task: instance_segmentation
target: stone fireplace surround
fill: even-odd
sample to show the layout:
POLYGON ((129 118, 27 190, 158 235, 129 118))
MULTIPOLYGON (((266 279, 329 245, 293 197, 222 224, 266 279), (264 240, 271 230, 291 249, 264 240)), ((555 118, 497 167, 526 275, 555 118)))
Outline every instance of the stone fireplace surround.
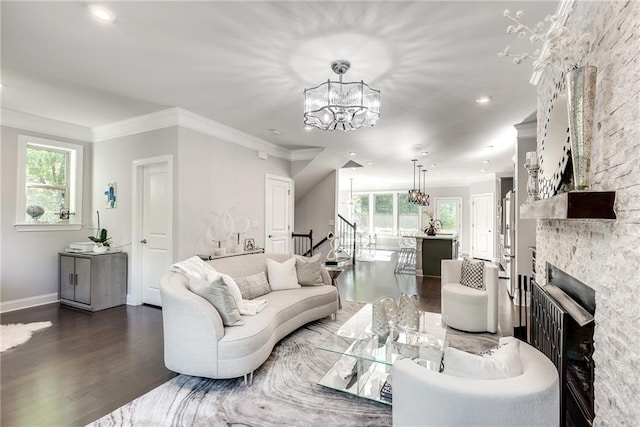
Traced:
MULTIPOLYGON (((630 426, 640 424, 640 261, 640 1, 626 1, 576 1, 566 25, 580 34, 588 32, 595 36, 595 44, 590 54, 580 65, 596 65, 598 69, 594 138, 592 156, 592 189, 616 191, 615 209, 618 217, 613 221, 583 220, 538 220, 536 231, 537 260, 536 282, 546 284, 545 266, 547 262, 556 266, 595 290, 597 307, 594 339, 595 383, 595 425, 630 426)), ((540 141, 551 94, 561 74, 548 66, 537 87, 538 142, 540 141)))

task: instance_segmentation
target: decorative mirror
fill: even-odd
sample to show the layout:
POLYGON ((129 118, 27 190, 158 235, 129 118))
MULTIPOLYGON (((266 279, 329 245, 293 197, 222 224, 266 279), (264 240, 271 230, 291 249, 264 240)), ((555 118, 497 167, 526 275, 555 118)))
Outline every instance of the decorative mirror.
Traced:
POLYGON ((540 149, 539 160, 540 168, 538 178, 540 188, 539 193, 541 198, 548 198, 557 194, 566 176, 565 172, 568 162, 571 157, 567 105, 567 96, 564 84, 564 78, 561 78, 550 101, 550 106, 547 112, 540 149))

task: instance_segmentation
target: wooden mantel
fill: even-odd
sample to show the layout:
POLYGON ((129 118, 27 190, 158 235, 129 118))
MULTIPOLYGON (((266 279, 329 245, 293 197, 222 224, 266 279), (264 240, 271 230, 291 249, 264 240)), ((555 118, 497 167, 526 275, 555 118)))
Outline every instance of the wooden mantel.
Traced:
POLYGON ((528 204, 524 204, 520 206, 520 219, 605 219, 607 220, 616 219, 616 215, 614 211, 615 191, 571 191, 571 192, 559 194, 550 198, 544 199, 528 204))

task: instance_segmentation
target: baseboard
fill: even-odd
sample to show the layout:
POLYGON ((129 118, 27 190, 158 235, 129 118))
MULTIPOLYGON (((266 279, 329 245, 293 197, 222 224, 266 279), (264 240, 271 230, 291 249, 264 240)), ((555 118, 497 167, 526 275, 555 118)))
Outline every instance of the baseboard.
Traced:
POLYGON ((59 297, 57 292, 37 296, 1 302, 0 305, 0 313, 4 313, 47 304, 54 303, 59 301, 59 297))
POLYGON ((141 302, 136 301, 136 299, 131 294, 127 294, 126 297, 126 305, 136 306, 138 305, 142 305, 141 302))

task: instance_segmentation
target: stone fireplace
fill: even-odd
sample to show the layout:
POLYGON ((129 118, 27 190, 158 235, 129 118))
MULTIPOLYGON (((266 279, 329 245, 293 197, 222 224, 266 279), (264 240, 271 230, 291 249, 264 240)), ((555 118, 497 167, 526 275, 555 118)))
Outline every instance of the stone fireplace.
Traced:
MULTIPOLYGON (((576 1, 566 25, 578 33, 591 33, 597 36, 592 51, 579 65, 596 65, 598 70, 593 149, 591 156, 592 172, 592 190, 616 191, 615 210, 618 218, 612 221, 586 220, 538 220, 536 229, 537 263, 535 275, 537 283, 544 286, 547 282, 546 263, 551 264, 595 290, 596 305, 594 335, 594 425, 640 426, 640 333, 640 213, 640 72, 640 1, 622 1, 600 2, 576 1)), ((561 75, 548 66, 537 87, 538 104, 538 141, 540 141, 552 92, 561 75)))

